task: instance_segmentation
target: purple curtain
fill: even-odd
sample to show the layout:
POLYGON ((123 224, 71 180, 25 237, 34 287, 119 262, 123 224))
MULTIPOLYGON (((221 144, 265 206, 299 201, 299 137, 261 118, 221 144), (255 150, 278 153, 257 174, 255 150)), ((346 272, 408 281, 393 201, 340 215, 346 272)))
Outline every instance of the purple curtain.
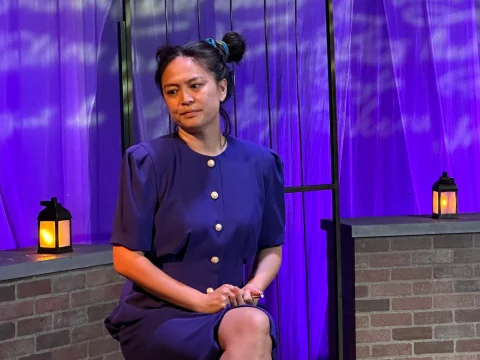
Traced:
POLYGON ((95 242, 107 237, 111 229, 121 155, 119 113, 120 115, 116 32, 114 18, 119 14, 110 7, 111 0, 79 1, 30 0, 26 1, 2 1, 0 7, 0 114, 0 250, 36 245, 36 217, 41 208, 39 201, 57 197, 73 214, 72 230, 74 242, 95 242))

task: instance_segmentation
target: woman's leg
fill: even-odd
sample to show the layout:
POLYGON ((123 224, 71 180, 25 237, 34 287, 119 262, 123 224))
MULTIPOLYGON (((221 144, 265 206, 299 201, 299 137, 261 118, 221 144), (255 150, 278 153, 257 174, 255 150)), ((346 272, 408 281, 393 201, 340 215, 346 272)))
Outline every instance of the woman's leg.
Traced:
POLYGON ((238 307, 227 312, 224 316, 220 324, 218 332, 219 343, 224 352, 221 358, 223 360, 247 359, 256 360, 271 360, 272 343, 270 336, 270 322, 268 316, 262 311, 253 307, 238 307))

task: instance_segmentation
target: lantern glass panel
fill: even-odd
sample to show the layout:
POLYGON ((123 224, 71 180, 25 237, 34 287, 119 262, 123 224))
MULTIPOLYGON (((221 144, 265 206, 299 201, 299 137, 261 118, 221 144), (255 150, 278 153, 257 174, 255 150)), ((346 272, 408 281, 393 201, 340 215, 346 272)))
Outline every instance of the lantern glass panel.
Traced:
POLYGON ((40 224, 39 234, 40 240, 40 246, 44 248, 55 248, 55 221, 41 221, 40 224))

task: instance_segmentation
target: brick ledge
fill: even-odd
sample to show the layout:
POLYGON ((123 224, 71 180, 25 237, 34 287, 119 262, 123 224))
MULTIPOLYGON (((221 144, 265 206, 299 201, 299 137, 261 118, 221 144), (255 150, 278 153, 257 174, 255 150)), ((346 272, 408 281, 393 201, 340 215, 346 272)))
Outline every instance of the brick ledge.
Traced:
POLYGON ((74 246, 74 251, 70 253, 55 255, 44 255, 36 253, 36 247, 32 247, 5 251, 0 251, 0 281, 16 279, 32 276, 42 275, 59 272, 112 264, 112 253, 110 244, 78 244, 74 246))

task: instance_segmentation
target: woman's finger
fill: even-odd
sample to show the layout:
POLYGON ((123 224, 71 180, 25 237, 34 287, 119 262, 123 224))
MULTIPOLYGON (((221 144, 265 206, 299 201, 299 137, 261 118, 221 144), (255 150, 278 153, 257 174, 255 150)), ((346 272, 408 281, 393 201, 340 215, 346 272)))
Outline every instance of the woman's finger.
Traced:
POLYGON ((236 295, 234 294, 233 294, 229 296, 231 306, 234 307, 238 306, 237 299, 236 295))
POLYGON ((251 291, 248 289, 247 289, 244 294, 243 298, 245 302, 245 303, 249 304, 253 304, 253 299, 251 295, 251 291))
POLYGON ((237 305, 244 305, 245 303, 243 297, 243 291, 237 287, 234 290, 235 296, 236 294, 236 299, 237 305))

